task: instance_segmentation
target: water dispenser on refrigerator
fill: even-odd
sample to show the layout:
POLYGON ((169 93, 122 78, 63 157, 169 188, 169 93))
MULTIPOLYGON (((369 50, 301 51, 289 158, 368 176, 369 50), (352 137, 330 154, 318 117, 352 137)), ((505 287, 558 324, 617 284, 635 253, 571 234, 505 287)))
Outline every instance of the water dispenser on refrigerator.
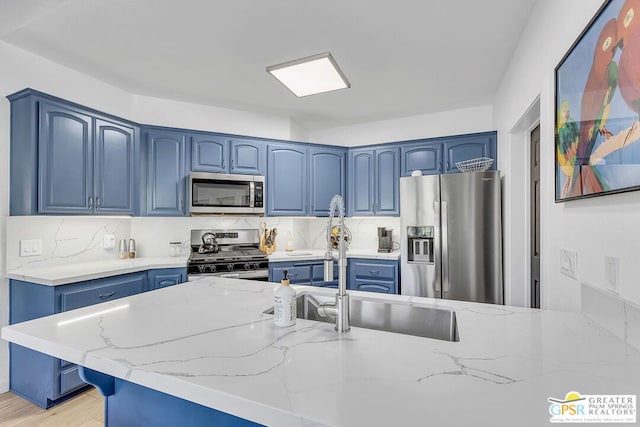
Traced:
POLYGON ((434 264, 434 226, 407 226, 407 250, 408 248, 407 261, 410 263, 434 264))

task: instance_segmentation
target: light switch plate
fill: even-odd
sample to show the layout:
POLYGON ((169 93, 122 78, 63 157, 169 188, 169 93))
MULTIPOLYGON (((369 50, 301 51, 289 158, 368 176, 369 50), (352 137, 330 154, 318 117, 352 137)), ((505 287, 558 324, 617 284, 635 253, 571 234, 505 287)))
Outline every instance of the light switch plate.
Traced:
POLYGON ((115 234, 104 234, 103 237, 103 249, 111 249, 115 248, 116 242, 116 238, 115 234))
POLYGON ((618 292, 619 268, 618 258, 610 256, 605 256, 605 278, 606 284, 610 290, 617 294, 618 292))
POLYGON ((577 269, 577 252, 572 250, 562 248, 560 251, 560 271, 561 273, 573 278, 578 278, 576 277, 577 269))
POLYGON ((20 240, 20 256, 23 257, 35 256, 39 256, 43 254, 43 243, 42 239, 26 239, 24 240, 20 240))

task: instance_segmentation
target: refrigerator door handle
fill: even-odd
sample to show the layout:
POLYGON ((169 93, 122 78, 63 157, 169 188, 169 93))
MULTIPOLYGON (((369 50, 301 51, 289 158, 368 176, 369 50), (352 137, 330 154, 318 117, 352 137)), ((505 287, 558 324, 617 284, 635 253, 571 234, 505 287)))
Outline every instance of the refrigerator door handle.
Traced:
POLYGON ((449 266, 448 243, 448 205, 446 201, 441 201, 441 214, 442 218, 441 223, 442 237, 441 235, 442 255, 442 287, 443 293, 449 291, 450 284, 449 281, 449 266))
MULTIPOLYGON (((435 220, 434 235, 434 253, 436 273, 435 276, 435 292, 441 292, 442 288, 441 283, 441 278, 440 269, 442 262, 442 258, 440 240, 440 222, 441 224, 440 215, 441 209, 440 202, 436 201, 434 203, 434 216, 435 220)), ((443 296, 439 295, 437 296, 440 298, 443 296)))

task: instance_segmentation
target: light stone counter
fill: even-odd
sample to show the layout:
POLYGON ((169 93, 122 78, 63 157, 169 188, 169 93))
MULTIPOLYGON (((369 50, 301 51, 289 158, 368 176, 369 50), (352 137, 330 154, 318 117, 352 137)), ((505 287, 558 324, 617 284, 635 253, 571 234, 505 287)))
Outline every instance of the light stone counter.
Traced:
POLYGON ((119 260, 110 259, 103 261, 95 261, 62 265, 41 267, 30 267, 26 266, 21 268, 7 271, 6 278, 15 279, 45 285, 54 286, 117 275, 153 269, 168 268, 186 268, 187 257, 147 257, 119 260))
MULTIPOLYGON (((548 424, 549 397, 562 399, 570 390, 585 394, 638 394, 640 381, 640 353, 580 314, 356 292, 349 294, 456 309, 460 342, 449 342, 356 328, 339 336, 330 324, 301 320, 293 327, 278 329, 263 311, 272 305, 273 284, 210 277, 171 287, 2 328, 2 338, 119 378, 270 426, 511 426, 539 426, 548 424)), ((316 292, 332 295, 332 289, 312 289, 316 292)))
MULTIPOLYGON (((275 262, 297 261, 312 260, 320 260, 324 259, 325 251, 316 249, 303 249, 290 252, 282 251, 275 252, 269 256, 269 262, 275 262)), ((373 250, 363 249, 356 249, 352 250, 347 250, 347 258, 358 258, 377 259, 398 260, 400 257, 400 250, 396 250, 390 253, 381 253, 374 249, 373 250)))

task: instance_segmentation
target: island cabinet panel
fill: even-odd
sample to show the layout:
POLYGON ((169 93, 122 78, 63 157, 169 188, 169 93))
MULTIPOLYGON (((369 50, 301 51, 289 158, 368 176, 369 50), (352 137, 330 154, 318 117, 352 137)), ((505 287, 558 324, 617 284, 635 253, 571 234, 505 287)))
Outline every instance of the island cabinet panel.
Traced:
POLYGON ((349 276, 348 289, 375 292, 398 294, 399 288, 399 264, 397 260, 364 259, 354 258, 350 258, 348 262, 349 276))
POLYGON ((139 127, 75 104, 29 90, 25 90, 9 97, 11 101, 11 148, 10 211, 12 215, 57 214, 122 214, 133 215, 138 213, 139 183, 136 167, 140 160, 139 127))
POLYGON ((266 167, 266 143, 262 141, 224 136, 213 134, 199 134, 191 137, 192 162, 191 171, 219 173, 227 173, 257 175, 264 175, 266 167))
MULTIPOLYGON (((147 271, 57 286, 49 286, 17 280, 10 280, 10 324, 12 324, 116 299, 147 291, 148 287, 147 271)), ((68 398, 83 389, 86 384, 79 377, 77 365, 38 352, 15 344, 10 344, 10 387, 11 391, 46 409, 68 398)))
POLYGON ((188 214, 187 203, 187 173, 189 169, 186 164, 187 154, 187 135, 183 133, 162 130, 158 131, 154 130, 147 133, 147 144, 146 148, 147 160, 147 216, 184 216, 188 214))
POLYGON ((150 290, 160 289, 166 287, 176 285, 187 281, 187 273, 186 268, 172 268, 170 269, 161 269, 149 270, 148 275, 150 290))
POLYGON ((377 149, 355 149, 349 151, 348 180, 349 184, 348 199, 348 215, 353 216, 363 216, 382 215, 395 216, 399 215, 399 187, 400 165, 400 147, 384 147, 377 149))
POLYGON ((307 147, 296 144, 269 144, 268 151, 267 191, 266 198, 268 216, 305 216, 308 211, 308 170, 307 147))

